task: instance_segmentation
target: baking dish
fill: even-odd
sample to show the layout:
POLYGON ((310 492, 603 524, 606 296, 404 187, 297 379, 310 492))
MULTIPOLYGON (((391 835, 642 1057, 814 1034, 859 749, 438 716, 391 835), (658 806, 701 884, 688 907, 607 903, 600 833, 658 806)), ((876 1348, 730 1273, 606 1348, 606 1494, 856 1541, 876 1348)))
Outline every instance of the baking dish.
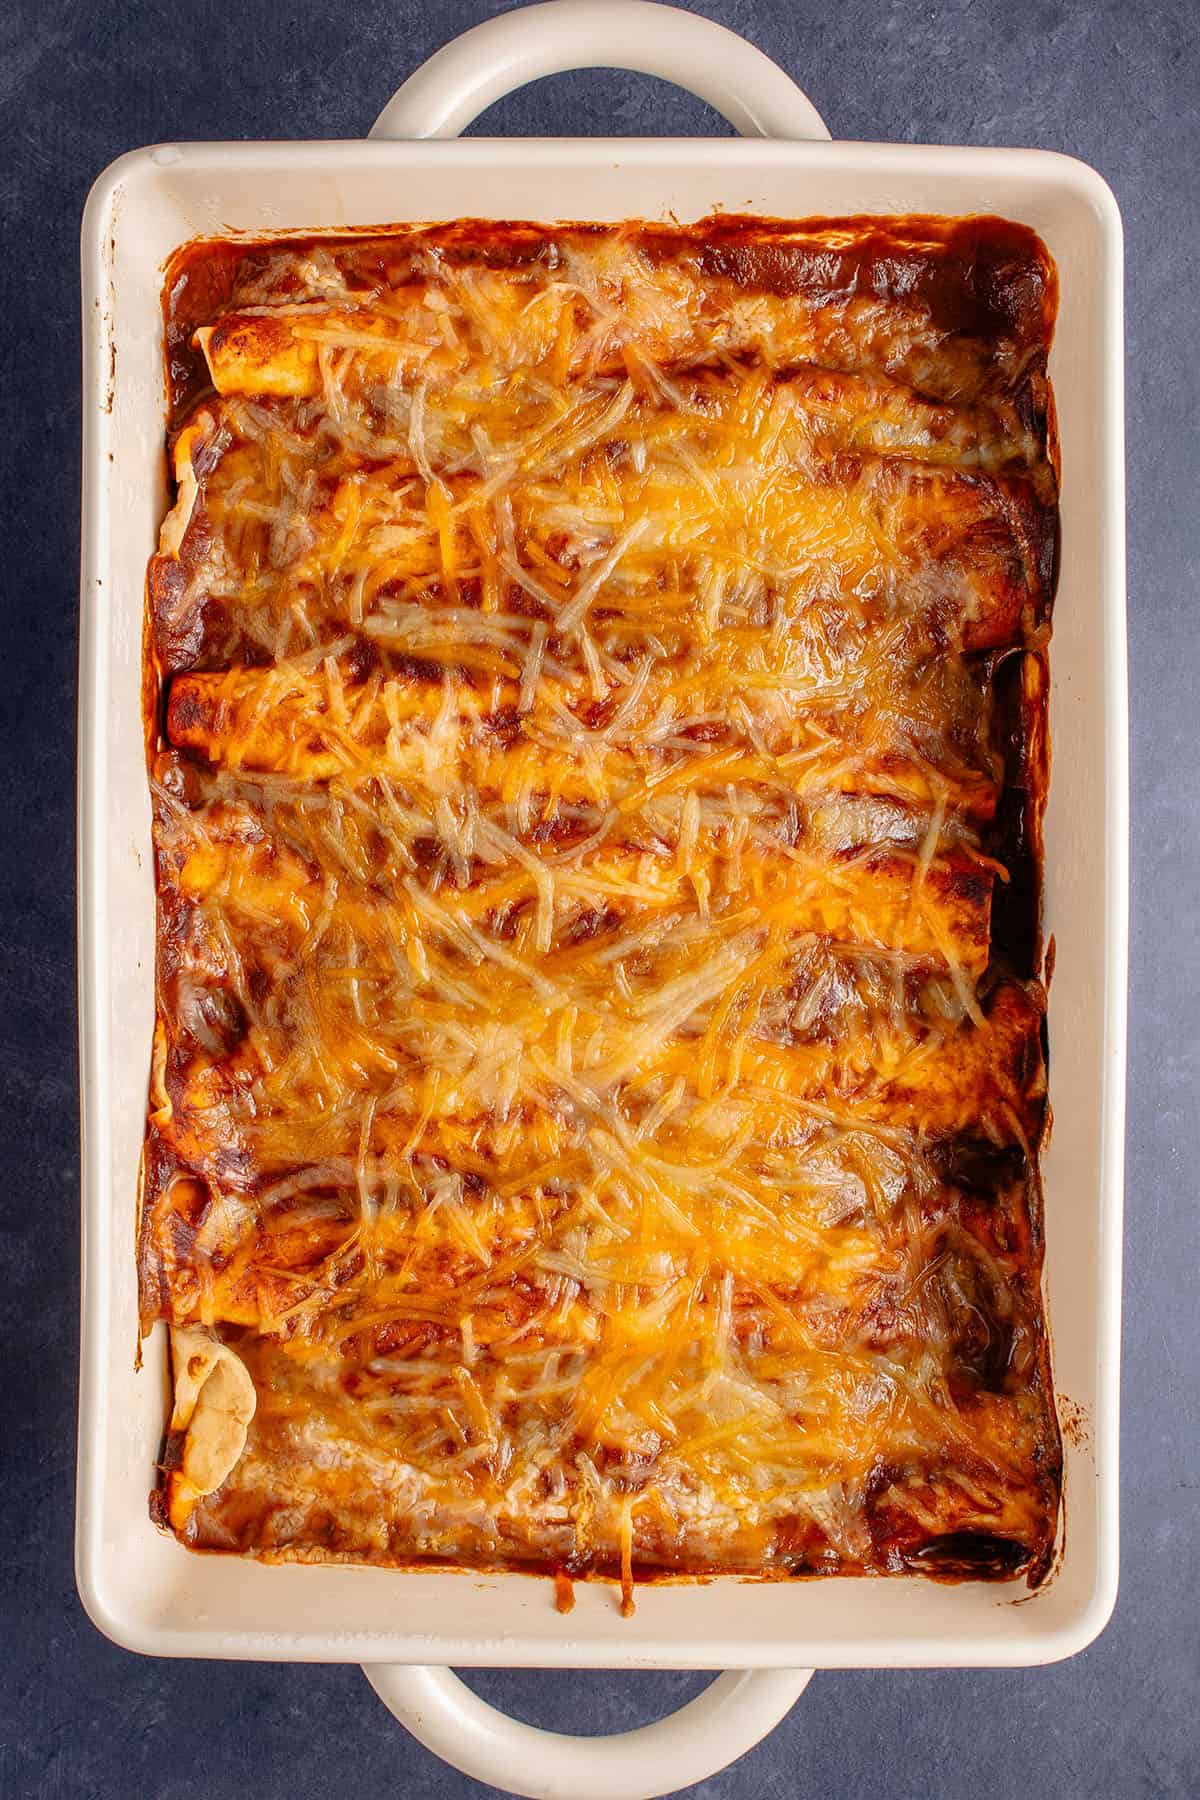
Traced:
POLYGON ((84 1265, 77 1552, 79 1590, 94 1621, 115 1640, 142 1653, 364 1662, 382 1695, 430 1745, 483 1779, 528 1793, 657 1794, 698 1779, 750 1746, 794 1700, 809 1667, 1034 1664, 1074 1653, 1100 1630, 1115 1600, 1120 1227, 1123 1138, 1127 851, 1120 220, 1109 189, 1084 165, 1049 153, 830 143, 810 102, 759 52, 705 19, 632 0, 558 0, 494 19, 433 57, 382 113, 372 142, 160 146, 121 157, 96 183, 84 218, 85 434, 80 713, 80 954, 84 1265), (1061 271, 1062 308, 1052 365, 1062 449, 1062 564, 1052 661, 1054 769, 1046 825, 1047 923, 1058 949, 1050 1000, 1052 1140, 1045 1157, 1048 1316, 1066 1422, 1065 1537, 1055 1578, 1032 1599, 1005 1587, 825 1578, 801 1583, 721 1581, 642 1588, 635 1618, 623 1621, 603 1584, 583 1585, 568 1619, 553 1610, 546 1584, 520 1576, 265 1566, 191 1555, 155 1532, 145 1509, 164 1422, 164 1347, 156 1333, 138 1372, 132 1228, 152 1014, 153 898, 140 704, 143 573, 165 502, 160 287, 162 263, 187 238, 478 216, 544 219, 696 218, 717 208, 774 215, 997 212, 1030 225, 1045 239, 1061 271), (591 63, 639 68, 688 85, 756 139, 441 141, 522 80, 591 63), (666 1724, 589 1747, 584 1766, 564 1743, 500 1719, 437 1667, 453 1663, 739 1669, 666 1724))

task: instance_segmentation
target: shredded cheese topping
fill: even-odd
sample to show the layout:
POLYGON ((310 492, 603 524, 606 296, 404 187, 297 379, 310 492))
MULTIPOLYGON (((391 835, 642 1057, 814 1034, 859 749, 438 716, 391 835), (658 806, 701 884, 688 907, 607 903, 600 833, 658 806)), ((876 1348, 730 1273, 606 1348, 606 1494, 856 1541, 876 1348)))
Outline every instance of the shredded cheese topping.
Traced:
POLYGON ((227 312, 196 331, 213 382, 175 447, 179 493, 150 574, 153 645, 168 692, 153 769, 160 910, 159 1018, 142 1253, 143 1314, 214 1332, 245 1360, 258 1400, 238 1467, 189 1514, 188 1541, 306 1558, 509 1560, 618 1574, 629 1605, 635 1569, 950 1568, 961 1543, 1001 1574, 1045 1556, 1056 1499, 1031 1200, 1045 1099, 1036 972, 996 953, 992 909, 1013 873, 1003 837, 1007 767, 994 730, 996 652, 1039 656, 1048 620, 1054 480, 1033 406, 1047 339, 971 338, 898 297, 777 292, 704 271, 693 234, 675 247, 624 230, 551 234, 512 267, 482 267, 433 236, 396 237, 403 272, 365 286, 352 250, 313 246, 247 259, 227 312))

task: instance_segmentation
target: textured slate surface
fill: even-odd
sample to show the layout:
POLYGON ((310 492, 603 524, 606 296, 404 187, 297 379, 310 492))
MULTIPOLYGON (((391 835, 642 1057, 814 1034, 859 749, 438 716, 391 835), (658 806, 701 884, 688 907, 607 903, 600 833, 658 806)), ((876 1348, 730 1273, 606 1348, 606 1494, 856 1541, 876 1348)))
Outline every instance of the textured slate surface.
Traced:
MULTIPOLYGON (((4 1273, 0 1314, 0 1593, 3 1597, 0 1795, 309 1800, 350 1788, 358 1799, 460 1800, 486 1792, 435 1762, 393 1725, 356 1670, 158 1663, 135 1659, 102 1641, 79 1609, 72 1578, 77 1189, 72 890, 78 414, 77 232, 89 182, 119 151, 154 139, 355 135, 365 130, 398 81, 442 42, 496 8, 473 0, 345 0, 330 9, 261 0, 94 4, 12 0, 0 20, 0 505, 1 720, 10 761, 0 796, 0 1164, 4 1273)), ((1038 145, 1078 154, 1105 173, 1124 210, 1128 242, 1134 886, 1122 1591, 1113 1625, 1080 1659, 1042 1672, 820 1675, 790 1719, 749 1758, 696 1791, 714 1800, 801 1796, 1150 1796, 1200 1792, 1200 1663, 1197 1650, 1197 1307, 1200 1060, 1196 1023, 1200 949, 1192 923, 1200 877, 1195 751, 1200 530, 1197 502, 1197 168, 1200 163, 1200 13, 1192 2, 1072 4, 1056 0, 844 0, 829 9, 770 0, 711 0, 703 9, 746 34, 797 76, 841 137, 1038 145)), ((703 133, 723 128, 702 104, 647 79, 596 73, 551 79, 497 106, 482 125, 498 132, 703 133)), ((616 1729, 651 1718, 699 1688, 703 1678, 555 1674, 479 1675, 479 1688, 523 1716, 563 1729, 616 1729)))

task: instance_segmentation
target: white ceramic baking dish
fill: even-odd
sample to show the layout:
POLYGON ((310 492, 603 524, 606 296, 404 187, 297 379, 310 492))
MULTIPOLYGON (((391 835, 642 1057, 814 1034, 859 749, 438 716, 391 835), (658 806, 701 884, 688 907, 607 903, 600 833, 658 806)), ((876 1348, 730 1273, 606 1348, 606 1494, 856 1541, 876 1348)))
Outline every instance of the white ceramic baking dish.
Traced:
POLYGON ((559 0, 497 17, 440 52, 397 93, 367 142, 163 145, 122 156, 95 183, 82 226, 85 376, 79 795, 80 981, 83 1142, 83 1306, 77 1530, 78 1587, 93 1621, 116 1642, 147 1654, 362 1662, 387 1702, 430 1746, 479 1777, 521 1793, 628 1800, 685 1786, 739 1755, 783 1714, 815 1666, 1016 1665, 1074 1654, 1102 1629, 1116 1597, 1119 1309, 1125 1048, 1127 857, 1121 224, 1112 193, 1089 167, 1049 152, 836 143, 792 81, 745 42, 702 18, 633 0, 559 0), (134 1211, 152 1021, 153 895, 140 699, 144 570, 164 507, 161 269, 171 251, 195 235, 278 232, 472 216, 537 219, 695 218, 717 209, 783 215, 995 212, 1029 224, 1044 237, 1061 271, 1061 313, 1052 360, 1062 447, 1062 561, 1052 658, 1053 775, 1046 824, 1047 922, 1058 943, 1049 1020, 1054 1131, 1046 1157, 1046 1286, 1057 1389, 1066 1399, 1065 1535, 1055 1576, 1032 1600, 1010 1586, 843 1579, 667 1585, 640 1590, 635 1617, 622 1620, 606 1585, 582 1585, 569 1618, 553 1610, 547 1583, 520 1576, 266 1566, 190 1554, 151 1527, 146 1507, 162 1433, 167 1375, 160 1332, 136 1371, 134 1211), (642 69, 686 84, 756 139, 446 141, 502 93, 537 75, 590 64, 642 69), (736 1670, 672 1720, 616 1740, 560 1740, 500 1718, 455 1681, 446 1664, 736 1670))

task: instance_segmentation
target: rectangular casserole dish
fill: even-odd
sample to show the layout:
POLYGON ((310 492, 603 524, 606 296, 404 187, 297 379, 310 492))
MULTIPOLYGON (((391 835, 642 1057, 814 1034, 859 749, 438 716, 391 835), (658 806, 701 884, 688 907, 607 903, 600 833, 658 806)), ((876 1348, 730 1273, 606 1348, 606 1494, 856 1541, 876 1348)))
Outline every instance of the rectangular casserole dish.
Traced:
MULTIPOLYGON (((77 1561, 80 1590, 92 1619, 120 1644, 152 1654, 368 1662, 713 1668, 1036 1664, 1074 1653, 1099 1632, 1116 1598, 1117 1403, 1126 933, 1126 770, 1120 220, 1110 192, 1089 168, 1050 153, 784 141, 475 141, 163 146, 122 157, 96 183, 84 218, 85 436, 80 715, 80 978, 84 1151, 84 1276, 77 1561), (155 1531, 146 1513, 165 1412, 165 1333, 154 1334, 138 1371, 133 1222, 153 1005, 154 903, 141 716, 143 573, 164 507, 161 268, 176 246, 196 236, 295 232, 462 217, 687 220, 721 209, 789 217, 867 213, 998 213, 1036 229, 1059 265, 1062 306, 1052 361, 1062 453, 1062 560, 1052 657, 1053 770, 1046 824, 1046 924, 1058 949, 1050 999, 1052 1138, 1046 1153, 1046 1300, 1065 1435, 1065 1532, 1056 1576, 1026 1605, 1015 1587, 827 1578, 800 1583, 720 1581, 641 1588, 635 1618, 621 1619, 604 1584, 583 1585, 568 1619, 550 1605, 547 1585, 520 1575, 282 1567, 192 1556, 155 1531)), ((687 81, 747 128, 818 130, 815 113, 778 72, 757 91, 686 53, 686 31, 667 54, 576 55, 573 61, 624 60, 687 81)), ((569 64, 544 49, 448 100, 433 59, 421 94, 405 90, 379 122, 387 131, 452 131, 516 80, 569 64)))

